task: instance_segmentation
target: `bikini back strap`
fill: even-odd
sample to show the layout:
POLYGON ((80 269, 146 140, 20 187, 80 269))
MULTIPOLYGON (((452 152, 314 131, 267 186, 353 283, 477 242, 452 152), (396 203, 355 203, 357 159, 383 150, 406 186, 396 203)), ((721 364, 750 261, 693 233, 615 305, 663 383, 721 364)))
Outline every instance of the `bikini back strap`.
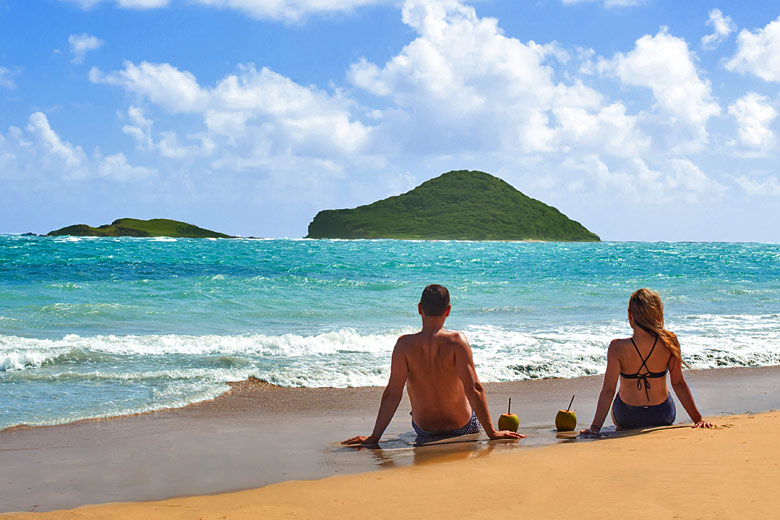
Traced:
POLYGON ((656 346, 658 340, 658 336, 656 336, 652 347, 646 358, 642 356, 633 338, 630 338, 633 345, 642 363, 640 367, 633 376, 633 377, 637 379, 637 390, 642 390, 644 386, 647 400, 650 401, 649 392, 650 386, 649 377, 653 377, 653 373, 649 369, 646 363, 651 356, 656 346), (640 373, 643 367, 645 371, 644 373, 640 373))

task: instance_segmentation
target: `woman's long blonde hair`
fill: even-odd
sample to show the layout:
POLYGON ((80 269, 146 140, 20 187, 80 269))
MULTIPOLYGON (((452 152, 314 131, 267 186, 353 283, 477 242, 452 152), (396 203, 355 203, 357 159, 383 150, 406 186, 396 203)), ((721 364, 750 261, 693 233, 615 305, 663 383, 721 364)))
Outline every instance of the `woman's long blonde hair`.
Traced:
POLYGON ((640 328, 649 334, 658 338, 663 345, 686 367, 690 368, 682 358, 681 351, 678 339, 674 333, 665 329, 664 324, 663 305, 659 295, 655 292, 646 288, 641 288, 633 293, 630 298, 628 308, 634 323, 640 328))

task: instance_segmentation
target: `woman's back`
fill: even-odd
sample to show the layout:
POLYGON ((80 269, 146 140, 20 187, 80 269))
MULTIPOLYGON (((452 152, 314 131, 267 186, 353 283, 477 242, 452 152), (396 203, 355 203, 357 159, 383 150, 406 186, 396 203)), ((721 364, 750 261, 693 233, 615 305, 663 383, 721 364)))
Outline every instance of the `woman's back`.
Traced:
POLYGON ((666 400, 668 393, 667 380, 666 376, 671 358, 671 352, 654 337, 648 334, 642 335, 635 334, 633 338, 615 340, 620 368, 620 381, 619 394, 622 401, 626 404, 633 406, 648 406, 660 404, 666 400))
POLYGON ((678 340, 675 334, 665 329, 662 303, 658 294, 646 287, 632 293, 628 307, 628 321, 634 333, 631 338, 612 340, 607 352, 607 366, 592 426, 580 433, 587 434, 599 433, 611 406, 614 425, 624 429, 629 429, 670 425, 674 423, 676 416, 676 408, 667 386, 668 373, 675 393, 697 427, 709 427, 713 425, 702 418, 695 404, 682 372, 683 361, 678 340), (614 396, 619 381, 618 396, 614 396))

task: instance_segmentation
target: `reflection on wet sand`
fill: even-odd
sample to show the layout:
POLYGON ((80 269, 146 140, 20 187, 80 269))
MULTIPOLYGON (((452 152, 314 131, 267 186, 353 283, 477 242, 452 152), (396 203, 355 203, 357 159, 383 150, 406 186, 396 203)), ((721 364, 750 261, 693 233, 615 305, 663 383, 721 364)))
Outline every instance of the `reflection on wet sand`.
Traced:
POLYGON ((504 450, 522 448, 532 445, 548 444, 557 442, 553 431, 546 428, 531 431, 531 441, 521 440, 505 440, 491 441, 483 434, 475 434, 452 437, 444 437, 437 439, 421 439, 413 432, 407 432, 395 437, 383 440, 379 447, 345 447, 339 446, 335 451, 344 452, 360 452, 371 458, 377 466, 389 468, 479 457, 486 455, 496 450, 504 450))
POLYGON ((495 451, 511 450, 558 443, 587 442, 613 438, 628 437, 665 429, 690 428, 689 424, 636 430, 618 430, 611 425, 603 429, 599 436, 580 435, 578 430, 565 432, 559 432, 549 427, 527 428, 522 431, 528 438, 521 440, 510 440, 490 441, 483 433, 453 437, 445 437, 438 439, 421 439, 413 432, 408 432, 383 440, 379 447, 337 447, 336 452, 361 452, 377 466, 385 468, 434 463, 462 459, 481 457, 495 451))

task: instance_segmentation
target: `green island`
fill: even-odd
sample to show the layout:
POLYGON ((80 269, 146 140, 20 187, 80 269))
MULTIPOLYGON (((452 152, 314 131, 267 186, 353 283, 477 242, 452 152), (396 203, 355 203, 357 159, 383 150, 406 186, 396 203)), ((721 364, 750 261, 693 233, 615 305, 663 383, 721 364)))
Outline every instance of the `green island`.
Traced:
POLYGON ((49 232, 46 236, 63 236, 67 235, 76 236, 111 237, 129 236, 134 237, 161 237, 184 238, 235 238, 229 235, 201 228, 194 225, 179 221, 166 219, 156 219, 144 220, 128 218, 123 218, 98 227, 92 227, 85 224, 79 224, 68 226, 49 232))
POLYGON ((599 237, 577 222, 568 218, 557 209, 525 195, 501 179, 483 172, 462 170, 449 172, 423 183, 409 192, 352 209, 328 210, 320 211, 309 225, 307 238, 372 239, 382 238, 401 239, 459 240, 554 241, 600 241, 599 237))

